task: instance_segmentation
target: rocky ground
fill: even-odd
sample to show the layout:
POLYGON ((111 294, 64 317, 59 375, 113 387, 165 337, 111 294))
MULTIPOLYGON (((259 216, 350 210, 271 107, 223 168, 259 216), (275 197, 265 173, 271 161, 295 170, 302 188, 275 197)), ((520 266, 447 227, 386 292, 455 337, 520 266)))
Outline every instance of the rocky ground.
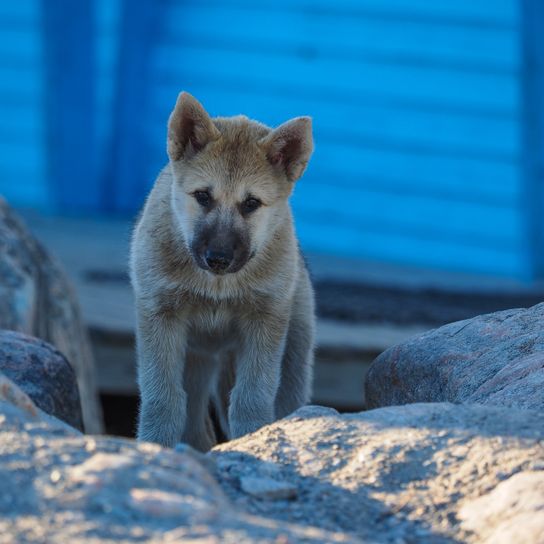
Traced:
POLYGON ((98 433, 103 429, 101 411, 96 390, 94 365, 86 330, 82 322, 78 303, 71 286, 60 266, 35 239, 17 215, 0 196, 0 329, 7 329, 31 335, 51 343, 69 360, 75 372, 78 383, 84 423, 87 432, 98 433))
MULTIPOLYGON (((205 456, 180 443, 174 450, 118 438, 83 434, 76 429, 90 412, 80 409, 77 383, 85 373, 73 372, 66 338, 40 336, 22 317, 31 315, 33 293, 42 292, 38 300, 54 300, 52 292, 42 284, 39 291, 30 274, 19 274, 21 281, 0 292, 3 311, 20 313, 3 319, 21 332, 0 332, 0 543, 206 542, 323 543, 440 543, 536 544, 544 542, 544 417, 543 413, 544 305, 480 316, 431 331, 387 351, 372 364, 365 388, 372 410, 344 416, 331 409, 311 405, 251 435, 220 445, 205 456)), ((53 328, 65 314, 51 313, 48 318, 53 328)), ((64 308, 75 308, 74 300, 64 308)))
POLYGON ((369 407, 404 404, 412 402, 438 402, 442 401, 485 404, 544 410, 544 303, 526 309, 515 309, 479 316, 468 320, 452 323, 414 338, 382 353, 371 366, 366 379, 366 402, 369 407))
POLYGON ((331 409, 310 406, 252 435, 221 445, 205 456, 181 445, 175 451, 123 439, 83 435, 38 409, 24 393, 5 378, 0 384, 0 473, 4 487, 0 499, 0 542, 370 542, 391 543, 414 542, 537 542, 544 533, 544 416, 538 411, 443 403, 421 404, 385 408, 343 416, 331 409))

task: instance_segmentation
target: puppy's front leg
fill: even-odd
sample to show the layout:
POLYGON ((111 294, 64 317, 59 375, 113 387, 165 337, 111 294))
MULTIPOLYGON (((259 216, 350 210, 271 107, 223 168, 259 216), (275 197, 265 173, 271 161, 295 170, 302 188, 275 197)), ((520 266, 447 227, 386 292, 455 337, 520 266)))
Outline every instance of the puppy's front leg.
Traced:
POLYGON ((279 385, 281 372, 281 363, 285 342, 286 324, 280 319, 269 319, 263 320, 254 320, 244 324, 244 336, 241 349, 236 360, 236 380, 231 395, 229 409, 229 420, 230 438, 236 438, 254 431, 274 421, 275 417, 274 405, 279 385))
POLYGON ((181 319, 159 312, 151 312, 142 308, 138 308, 137 316, 138 326, 137 342, 138 358, 138 378, 141 400, 138 428, 138 440, 155 442, 172 448, 181 439, 186 423, 187 401, 183 383, 186 337, 185 328, 181 319))

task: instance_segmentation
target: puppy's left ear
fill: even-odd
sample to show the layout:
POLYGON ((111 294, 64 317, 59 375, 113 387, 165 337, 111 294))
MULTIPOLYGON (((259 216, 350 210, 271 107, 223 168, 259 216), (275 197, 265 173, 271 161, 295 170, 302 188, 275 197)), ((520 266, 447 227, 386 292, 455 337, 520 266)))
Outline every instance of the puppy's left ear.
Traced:
POLYGON ((259 141, 259 146, 264 150, 269 161, 273 166, 283 172, 289 181, 293 182, 299 179, 305 171, 313 150, 312 123, 312 118, 304 116, 292 119, 281 125, 259 141))
POLYGON ((220 134, 218 130, 214 125, 210 117, 198 100, 186 92, 182 92, 178 97, 175 107, 169 118, 168 125, 168 134, 167 149, 169 157, 172 161, 177 161, 183 158, 190 158, 202 150, 210 142, 219 138, 220 134))

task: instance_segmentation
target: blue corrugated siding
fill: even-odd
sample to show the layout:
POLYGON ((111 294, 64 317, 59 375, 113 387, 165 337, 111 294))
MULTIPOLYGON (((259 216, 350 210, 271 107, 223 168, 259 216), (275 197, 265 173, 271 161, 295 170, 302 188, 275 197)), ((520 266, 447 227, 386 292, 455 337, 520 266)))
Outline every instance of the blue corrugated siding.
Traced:
POLYGON ((528 183, 524 168, 520 0, 259 0, 139 0, 137 8, 127 0, 97 0, 93 3, 95 50, 93 85, 93 157, 89 164, 95 180, 70 188, 69 168, 65 168, 59 183, 45 177, 50 159, 45 153, 46 118, 44 110, 45 83, 41 5, 59 6, 67 0, 26 0, 0 4, 0 191, 17 204, 60 203, 111 212, 133 213, 141 204, 165 158, 166 119, 179 91, 184 88, 198 97, 213 115, 244 114, 274 126, 295 115, 308 114, 314 116, 316 151, 309 170, 294 192, 293 202, 300 238, 305 249, 381 260, 529 277, 534 250, 528 249, 528 183), (26 182, 12 185, 15 174, 26 182))
POLYGON ((107 188, 111 185, 113 156, 113 146, 115 110, 115 97, 117 78, 119 66, 121 0, 96 0, 94 4, 94 14, 96 62, 95 68, 96 102, 95 106, 97 149, 97 182, 101 182, 105 189, 106 206, 108 207, 108 192, 107 188))
POLYGON ((44 82, 40 0, 21 0, 17 2, 0 2, 0 194, 6 195, 13 204, 24 206, 47 206, 50 201, 46 178, 45 133, 45 114, 43 104, 44 82))
POLYGON ((315 123, 316 151, 308 172, 296 188, 293 201, 300 238, 307 249, 371 258, 522 276, 529 266, 522 241, 526 234, 521 197, 520 142, 520 54, 518 5, 513 1, 445 1, 433 3, 404 0, 320 2, 162 1, 161 26, 152 45, 151 85, 145 91, 146 132, 142 166, 145 178, 134 195, 142 199, 164 159, 165 122, 180 88, 195 94, 214 115, 244 114, 274 126, 294 115, 311 114, 315 123))

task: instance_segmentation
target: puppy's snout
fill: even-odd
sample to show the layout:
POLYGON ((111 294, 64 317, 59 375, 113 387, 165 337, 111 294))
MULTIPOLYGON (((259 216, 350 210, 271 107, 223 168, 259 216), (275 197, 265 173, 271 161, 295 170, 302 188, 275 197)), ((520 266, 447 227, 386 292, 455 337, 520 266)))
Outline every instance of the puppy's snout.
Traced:
POLYGON ((205 257, 206 263, 210 269, 214 272, 224 272, 230 265, 233 259, 233 253, 231 252, 208 249, 206 252, 205 257))

